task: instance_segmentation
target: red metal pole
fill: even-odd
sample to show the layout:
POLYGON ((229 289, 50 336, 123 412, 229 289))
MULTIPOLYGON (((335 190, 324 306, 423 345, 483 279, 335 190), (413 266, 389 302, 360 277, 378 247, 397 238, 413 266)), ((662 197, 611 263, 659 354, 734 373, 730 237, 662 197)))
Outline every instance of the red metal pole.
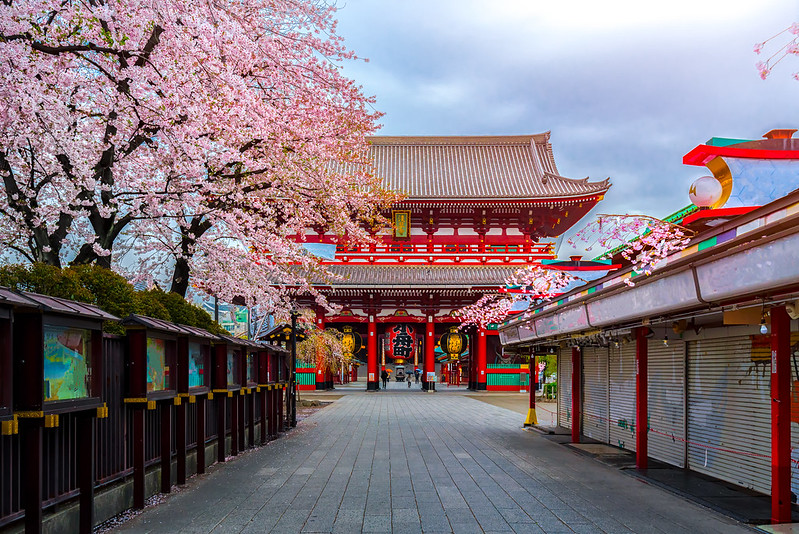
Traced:
POLYGON ((639 469, 647 469, 648 465, 648 390, 647 386, 648 378, 648 348, 646 335, 648 328, 642 327, 636 329, 636 467, 639 469))
POLYGON ((425 347, 425 353, 423 367, 423 373, 422 377, 423 381, 423 389, 428 390, 435 390, 435 384, 427 382, 427 372, 435 372, 435 325, 432 316, 429 316, 426 324, 425 347))
MULTIPOLYGON (((19 427, 20 453, 22 470, 24 474, 20 483, 21 488, 21 503, 25 510, 25 533, 42 533, 42 518, 43 462, 42 458, 43 446, 43 436, 42 419, 20 419, 19 427)), ((136 507, 138 501, 134 500, 134 507, 143 508, 143 504, 136 507)), ((135 478, 139 471, 134 471, 135 478)), ((143 474, 141 486, 143 490, 143 474)), ((139 487, 134 485, 135 489, 139 487)))
POLYGON ((581 347, 573 346, 571 355, 572 359, 572 434, 571 438, 573 443, 579 443, 581 434, 581 378, 582 374, 581 355, 581 347))
POLYGON ((771 309, 771 389, 772 401, 771 405, 772 425, 772 510, 771 523, 786 523, 791 521, 791 443, 790 412, 791 408, 790 387, 791 376, 790 361, 790 320, 784 306, 771 309))
POLYGON ((478 329, 477 344, 477 361, 475 381, 476 390, 487 390, 487 378, 486 374, 487 366, 487 346, 486 331, 483 327, 478 329))
POLYGON ((199 474, 205 473, 205 442, 206 434, 205 430, 206 418, 206 395, 196 397, 196 450, 197 472, 199 474))
POLYGON ((379 389, 378 357, 377 350, 377 326, 373 316, 370 315, 368 326, 368 339, 367 346, 368 350, 367 361, 367 391, 373 391, 379 389))
POLYGON ((171 489, 171 442, 172 420, 172 402, 164 402, 161 407, 161 451, 160 467, 161 469, 161 493, 170 493, 171 489))
POLYGON ((186 482, 186 456, 187 452, 186 441, 186 431, 187 415, 186 410, 189 399, 183 396, 179 405, 175 407, 175 418, 176 460, 176 481, 178 485, 184 485, 186 482))
MULTIPOLYGON (((134 406, 129 411, 130 415, 133 420, 133 441, 132 450, 134 473, 133 497, 134 509, 140 509, 144 508, 146 498, 145 493, 145 451, 144 447, 145 431, 145 410, 146 404, 142 407, 134 406)), ((32 476, 29 472, 27 477, 32 476)))

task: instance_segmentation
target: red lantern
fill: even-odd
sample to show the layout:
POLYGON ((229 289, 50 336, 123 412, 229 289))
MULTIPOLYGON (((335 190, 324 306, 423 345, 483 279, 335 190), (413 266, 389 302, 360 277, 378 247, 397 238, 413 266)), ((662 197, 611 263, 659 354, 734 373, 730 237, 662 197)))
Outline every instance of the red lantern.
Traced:
POLYGON ((412 326, 404 324, 398 324, 388 329, 387 334, 387 340, 386 355, 391 358, 395 359, 397 363, 402 363, 406 359, 412 358, 414 354, 416 345, 415 338, 415 333, 412 326))

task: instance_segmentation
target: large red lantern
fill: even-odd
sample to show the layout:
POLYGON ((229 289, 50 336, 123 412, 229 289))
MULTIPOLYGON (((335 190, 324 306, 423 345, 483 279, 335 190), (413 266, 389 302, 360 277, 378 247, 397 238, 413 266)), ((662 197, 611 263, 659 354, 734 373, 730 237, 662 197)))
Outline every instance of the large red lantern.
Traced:
POLYGON ((416 345, 414 327, 404 324, 398 324, 388 329, 387 334, 387 340, 386 355, 394 359, 397 364, 404 363, 405 360, 413 357, 416 345))

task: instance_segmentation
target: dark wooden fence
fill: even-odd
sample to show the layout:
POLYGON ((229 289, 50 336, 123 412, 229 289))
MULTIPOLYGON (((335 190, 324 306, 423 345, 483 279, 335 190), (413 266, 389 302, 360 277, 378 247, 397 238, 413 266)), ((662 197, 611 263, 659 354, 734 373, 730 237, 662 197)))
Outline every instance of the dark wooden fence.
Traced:
MULTIPOLYGON (((104 359, 101 371, 103 376, 101 397, 108 407, 108 417, 95 420, 95 488, 102 488, 121 481, 129 480, 133 474, 133 438, 131 409, 123 401, 125 394, 125 337, 104 335, 104 359)), ((45 510, 57 504, 74 499, 79 495, 77 459, 77 414, 62 414, 57 427, 45 429, 43 447, 43 478, 42 503, 45 510)), ((0 436, 0 528, 24 517, 22 505, 20 474, 20 442, 18 434, 0 436)), ((145 466, 157 465, 161 458, 162 410, 176 410, 171 402, 157 402, 156 409, 145 411, 145 466)), ((185 400, 186 409, 186 443, 189 452, 197 447, 197 404, 185 400)), ((217 439, 216 402, 207 402, 205 412, 206 444, 217 439)), ((277 412, 275 392, 264 388, 259 392, 252 391, 251 395, 265 395, 269 403, 267 414, 273 414, 278 419, 283 419, 283 414, 277 412)), ((259 402, 254 402, 254 420, 245 412, 245 425, 252 421, 257 425, 263 421, 259 402)), ((176 458, 175 419, 173 415, 171 429, 171 456, 176 458)), ((240 450, 258 443, 249 439, 253 434, 248 427, 244 443, 239 443, 240 450)), ((231 426, 229 401, 226 434, 230 434, 231 426)), ((215 459, 206 455, 206 464, 212 463, 215 459)), ((245 410, 249 410, 250 402, 245 402, 245 410)), ((270 432, 270 440, 276 433, 270 432)))

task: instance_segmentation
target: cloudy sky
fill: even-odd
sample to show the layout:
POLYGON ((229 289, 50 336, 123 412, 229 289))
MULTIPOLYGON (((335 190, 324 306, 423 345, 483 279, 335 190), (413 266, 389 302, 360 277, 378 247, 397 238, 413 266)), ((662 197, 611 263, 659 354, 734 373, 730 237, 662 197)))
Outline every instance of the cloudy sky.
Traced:
POLYGON ((601 213, 644 213, 663 217, 689 204, 687 188, 698 177, 709 173, 704 169, 681 164, 683 154, 713 136, 755 139, 772 128, 799 127, 799 83, 790 77, 799 70, 799 57, 786 58, 766 81, 760 79, 754 65, 759 59, 752 47, 799 20, 799 0, 672 0, 665 2, 630 0, 543 1, 535 0, 338 0, 339 31, 351 49, 370 61, 347 64, 344 72, 377 98, 376 109, 385 113, 381 135, 479 135, 530 134, 551 130, 556 161, 563 176, 599 180, 610 177, 614 186, 597 211, 601 213))

